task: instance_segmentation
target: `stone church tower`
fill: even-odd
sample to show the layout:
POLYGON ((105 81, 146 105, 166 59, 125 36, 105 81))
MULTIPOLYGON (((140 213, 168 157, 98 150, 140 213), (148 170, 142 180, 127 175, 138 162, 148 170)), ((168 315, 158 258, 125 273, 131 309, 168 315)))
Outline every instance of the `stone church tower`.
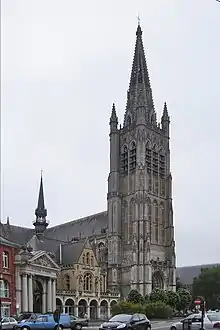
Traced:
POLYGON ((158 287, 175 291, 176 279, 176 268, 172 200, 172 179, 170 171, 170 151, 169 142, 170 120, 165 102, 160 124, 157 120, 142 40, 142 31, 139 24, 136 33, 136 43, 129 88, 127 95, 127 102, 123 126, 119 128, 115 105, 113 104, 110 122, 110 171, 108 181, 108 285, 111 290, 120 290, 123 297, 132 289, 137 289, 142 294, 149 294, 154 287, 158 287))

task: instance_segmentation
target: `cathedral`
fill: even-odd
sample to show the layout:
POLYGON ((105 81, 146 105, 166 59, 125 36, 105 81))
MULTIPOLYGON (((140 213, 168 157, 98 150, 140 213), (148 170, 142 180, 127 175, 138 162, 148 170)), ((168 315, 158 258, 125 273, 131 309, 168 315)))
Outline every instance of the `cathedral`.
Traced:
POLYGON ((156 287, 175 291, 176 285, 176 263, 173 218, 172 201, 172 178, 170 168, 170 120, 166 102, 164 105, 161 120, 158 122, 154 104, 143 44, 141 28, 139 24, 136 31, 136 41, 123 125, 119 125, 115 103, 113 105, 109 123, 110 129, 110 171, 108 177, 107 210, 98 214, 94 214, 53 227, 48 226, 47 215, 44 198, 43 181, 41 176, 38 204, 35 213, 34 229, 11 225, 9 220, 5 223, 0 223, 0 236, 20 246, 16 259, 16 298, 20 310, 50 310, 60 304, 65 305, 64 297, 69 298, 74 297, 74 306, 79 306, 79 299, 84 297, 86 309, 93 298, 98 297, 105 299, 109 304, 121 297, 126 297, 131 289, 136 289, 143 295, 148 294, 156 287), (36 266, 30 281, 31 264, 36 266), (34 289, 37 285, 38 296, 34 295, 34 289), (45 271, 50 268, 50 280, 45 271), (23 296, 25 307, 20 305, 23 296), (41 276, 45 276, 45 281, 41 281, 41 276), (39 301, 33 301, 37 296, 39 301))

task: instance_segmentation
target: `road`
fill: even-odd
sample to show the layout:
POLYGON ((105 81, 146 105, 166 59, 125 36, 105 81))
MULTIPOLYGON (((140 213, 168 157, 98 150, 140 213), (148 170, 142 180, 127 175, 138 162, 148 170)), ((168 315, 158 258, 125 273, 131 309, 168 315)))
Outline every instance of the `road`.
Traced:
MULTIPOLYGON (((174 322, 177 322, 173 320, 162 320, 160 321, 152 321, 152 330, 162 329, 169 330, 171 326, 174 322)), ((99 328, 96 324, 96 326, 91 326, 83 328, 83 330, 99 330, 99 328)))

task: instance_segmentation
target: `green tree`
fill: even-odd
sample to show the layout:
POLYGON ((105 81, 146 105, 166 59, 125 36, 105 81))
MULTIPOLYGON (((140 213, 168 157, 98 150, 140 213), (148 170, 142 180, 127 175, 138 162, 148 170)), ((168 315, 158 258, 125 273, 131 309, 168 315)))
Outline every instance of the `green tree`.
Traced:
POLYGON ((166 292, 167 300, 167 304, 173 308, 173 309, 176 308, 176 307, 178 304, 180 300, 180 297, 178 293, 177 292, 169 291, 171 290, 167 291, 166 292))
POLYGON ((208 308, 219 308, 219 304, 218 299, 220 296, 220 266, 216 266, 218 267, 207 268, 201 269, 201 271, 198 277, 194 278, 192 288, 193 295, 196 297, 203 296, 207 304, 208 308))
POLYGON ((181 288, 177 291, 177 293, 179 296, 179 300, 176 307, 179 311, 184 310, 186 310, 190 305, 192 301, 192 296, 190 292, 187 289, 181 288))
POLYGON ((154 288, 156 289, 153 289, 150 295, 150 299, 153 303, 154 302, 160 301, 165 303, 167 302, 167 298, 166 291, 163 290, 158 288, 154 288))
POLYGON ((143 297, 137 290, 131 290, 129 293, 127 300, 127 301, 135 304, 142 303, 144 302, 144 298, 143 297))

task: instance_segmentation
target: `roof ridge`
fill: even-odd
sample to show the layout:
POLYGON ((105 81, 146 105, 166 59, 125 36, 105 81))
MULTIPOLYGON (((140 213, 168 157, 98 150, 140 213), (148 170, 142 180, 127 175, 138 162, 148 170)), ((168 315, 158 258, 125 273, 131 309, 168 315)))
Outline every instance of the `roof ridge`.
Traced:
POLYGON ((63 226, 66 226, 72 223, 77 223, 85 221, 89 219, 95 218, 96 217, 102 214, 106 214, 105 213, 107 214, 107 211, 103 211, 98 213, 97 213, 84 217, 73 220, 68 221, 64 223, 48 228, 48 232, 49 231, 55 228, 63 226))

